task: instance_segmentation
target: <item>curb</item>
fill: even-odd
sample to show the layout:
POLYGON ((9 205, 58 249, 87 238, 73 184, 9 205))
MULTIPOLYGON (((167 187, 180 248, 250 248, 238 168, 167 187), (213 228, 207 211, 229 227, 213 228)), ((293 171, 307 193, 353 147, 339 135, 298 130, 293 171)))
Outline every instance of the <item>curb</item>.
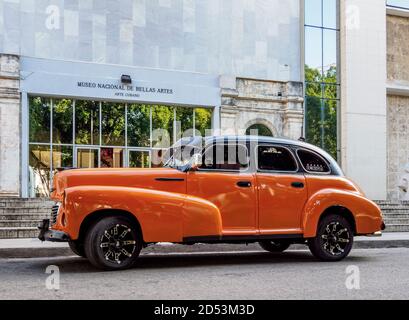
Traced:
MULTIPOLYGON (((264 252, 259 246, 258 244, 251 244, 247 245, 243 244, 207 244, 185 245, 163 244, 152 246, 142 249, 142 255, 167 254, 200 253, 246 252, 251 251, 257 251, 264 252)), ((64 257, 65 256, 75 256, 75 255, 68 246, 59 246, 57 247, 29 247, 7 248, 0 248, 0 259, 33 258, 64 257)), ((377 249, 400 248, 409 248, 409 240, 359 240, 354 242, 354 249, 377 249)), ((308 250, 308 247, 304 245, 292 245, 289 250, 308 250)))

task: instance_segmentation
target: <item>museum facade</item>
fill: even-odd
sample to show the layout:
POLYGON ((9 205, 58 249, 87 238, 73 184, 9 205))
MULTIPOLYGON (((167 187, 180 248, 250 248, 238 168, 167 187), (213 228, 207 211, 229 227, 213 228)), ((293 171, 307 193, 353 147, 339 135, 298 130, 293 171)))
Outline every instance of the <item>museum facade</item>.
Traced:
POLYGON ((231 134, 246 134, 257 128, 261 134, 294 139, 305 137, 308 141, 325 149, 337 159, 347 175, 359 183, 370 197, 377 200, 399 199, 405 196, 399 186, 405 166, 409 161, 409 142, 406 127, 409 123, 406 81, 407 63, 405 57, 409 20, 404 0, 386 5, 384 0, 265 0, 131 0, 116 2, 104 0, 35 2, 1 0, 0 8, 0 197, 47 197, 50 191, 50 181, 59 167, 145 167, 156 166, 163 150, 183 136, 231 134))

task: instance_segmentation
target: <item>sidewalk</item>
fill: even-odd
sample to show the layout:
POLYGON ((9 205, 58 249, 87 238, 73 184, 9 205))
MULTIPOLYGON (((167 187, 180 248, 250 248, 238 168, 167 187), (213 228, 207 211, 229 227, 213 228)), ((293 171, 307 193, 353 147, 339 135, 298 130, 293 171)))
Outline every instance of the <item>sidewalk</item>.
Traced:
MULTIPOLYGON (((74 255, 70 249, 67 243, 60 243, 42 242, 37 239, 0 239, 0 259, 17 258, 30 258, 45 257, 68 256, 74 255)), ((163 243, 143 249, 142 254, 159 254, 213 252, 252 251, 264 251, 256 244, 251 244, 247 245, 239 244, 216 244, 210 245, 206 244, 188 245, 177 245, 163 243)), ((388 248, 409 248, 409 232, 403 233, 386 233, 381 237, 377 238, 359 237, 355 238, 354 248, 363 249, 388 248)), ((305 249, 308 247, 301 245, 293 245, 291 249, 305 249)))

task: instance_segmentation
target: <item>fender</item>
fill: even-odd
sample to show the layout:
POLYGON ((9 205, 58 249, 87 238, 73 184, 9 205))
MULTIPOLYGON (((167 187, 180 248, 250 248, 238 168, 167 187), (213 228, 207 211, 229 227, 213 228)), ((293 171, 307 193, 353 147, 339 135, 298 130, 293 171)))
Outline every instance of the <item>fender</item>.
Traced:
POLYGON ((317 229, 319 220, 321 216, 328 208, 335 207, 343 207, 349 210, 354 217, 358 235, 371 234, 380 230, 382 222, 382 215, 378 206, 373 202, 367 199, 358 193, 344 190, 332 189, 323 189, 311 196, 306 204, 302 220, 302 224, 305 238, 312 238, 316 236, 317 229))
POLYGON ((221 234, 222 226, 220 213, 216 206, 209 202, 202 199, 182 194, 139 188, 104 186, 80 186, 65 189, 64 211, 69 218, 64 229, 73 240, 78 239, 81 224, 88 215, 95 212, 112 209, 125 211, 134 215, 140 224, 144 241, 148 243, 153 242, 182 242, 184 237, 201 233, 214 234, 221 234))

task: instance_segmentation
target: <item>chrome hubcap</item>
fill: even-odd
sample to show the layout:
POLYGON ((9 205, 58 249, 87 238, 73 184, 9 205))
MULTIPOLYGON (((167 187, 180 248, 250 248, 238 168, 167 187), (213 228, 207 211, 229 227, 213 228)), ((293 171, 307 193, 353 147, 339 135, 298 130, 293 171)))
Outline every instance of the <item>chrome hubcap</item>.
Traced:
POLYGON ((110 228, 105 230, 100 240, 100 248, 102 249, 104 256, 106 260, 114 263, 121 264, 127 260, 127 259, 131 258, 136 248, 136 240, 133 235, 132 230, 127 226, 118 224, 110 228))
POLYGON ((323 249, 333 256, 339 256, 343 254, 351 240, 350 235, 347 228, 344 227, 341 223, 337 222, 333 222, 328 224, 325 229, 323 235, 321 236, 323 249))

